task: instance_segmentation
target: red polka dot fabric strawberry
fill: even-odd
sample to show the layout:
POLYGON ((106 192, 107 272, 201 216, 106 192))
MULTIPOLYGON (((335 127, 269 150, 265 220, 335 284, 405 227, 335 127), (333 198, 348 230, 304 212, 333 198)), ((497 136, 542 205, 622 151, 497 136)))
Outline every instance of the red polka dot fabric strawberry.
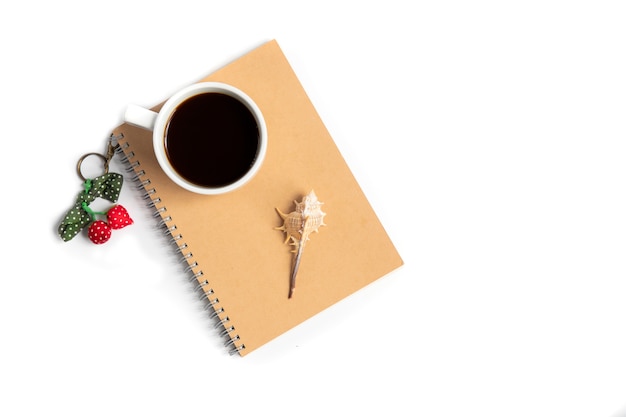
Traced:
POLYGON ((114 205, 107 213, 107 217, 108 223, 111 229, 116 230, 121 229, 134 223, 130 217, 126 209, 121 205, 114 205))
POLYGON ((101 198, 116 203, 120 194, 123 182, 122 174, 108 172, 108 164, 114 153, 114 148, 110 142, 107 156, 92 153, 86 155, 79 161, 78 168, 79 175, 84 181, 83 185, 84 189, 78 194, 72 207, 66 214, 58 228, 58 233, 62 240, 66 242, 71 240, 87 227, 87 236, 90 241, 96 244, 106 243, 111 238, 113 230, 120 230, 134 223, 126 209, 121 204, 115 204, 106 211, 102 212, 95 211, 89 206, 94 200, 101 198), (104 159, 105 174, 92 179, 85 179, 81 172, 81 164, 85 157, 95 155, 104 159))
POLYGON ((102 244, 107 242, 110 238, 112 234, 112 228, 108 224, 108 223, 102 220, 96 220, 91 223, 88 230, 88 238, 95 244, 102 244))

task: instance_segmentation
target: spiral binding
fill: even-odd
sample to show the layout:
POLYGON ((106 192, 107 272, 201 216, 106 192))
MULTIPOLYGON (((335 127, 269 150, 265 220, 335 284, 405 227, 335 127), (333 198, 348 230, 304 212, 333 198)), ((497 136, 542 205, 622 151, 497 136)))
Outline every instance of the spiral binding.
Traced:
POLYGON ((126 167, 126 171, 133 174, 130 179, 136 184, 136 188, 144 193, 142 197, 147 201, 147 207, 154 211, 154 217, 158 219, 157 227, 163 230, 164 235, 169 237, 169 242, 175 246, 176 250, 181 257, 181 263, 186 264, 184 271, 192 282, 195 282, 194 292, 199 294, 205 305, 204 309, 210 311, 209 318, 216 321, 215 328, 220 329, 219 336, 227 339, 224 344, 231 355, 239 353, 246 348, 241 342, 240 337, 236 334, 234 325, 229 325, 230 320, 224 308, 220 306, 219 300, 202 271, 199 264, 193 258, 193 254, 189 249, 172 218, 167 212, 167 207, 159 207, 161 200, 151 182, 149 178, 145 178, 146 173, 141 167, 140 162, 134 159, 135 155, 128 143, 119 144, 119 139, 124 138, 123 134, 117 135, 112 134, 110 138, 111 142, 116 144, 115 148, 122 162, 126 167))

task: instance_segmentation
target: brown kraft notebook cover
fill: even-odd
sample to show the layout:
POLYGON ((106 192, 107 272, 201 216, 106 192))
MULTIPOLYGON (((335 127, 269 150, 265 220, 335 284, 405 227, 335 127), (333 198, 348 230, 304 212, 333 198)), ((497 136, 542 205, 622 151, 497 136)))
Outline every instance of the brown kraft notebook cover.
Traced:
POLYGON ((202 287, 217 319, 223 322, 231 352, 245 355, 372 282, 401 266, 403 262, 276 41, 269 41, 200 81, 217 81, 233 85, 248 94, 259 106, 266 120, 268 135, 268 147, 265 162, 256 176, 240 189, 218 196, 194 194, 179 187, 168 179, 157 163, 152 146, 152 132, 126 124, 119 125, 112 133, 123 136, 119 143, 125 155, 184 256, 194 277, 202 287), (284 243, 285 235, 275 228, 284 223, 275 208, 285 213, 295 210, 294 200, 299 201, 313 189, 323 205, 325 226, 312 235, 303 253, 293 297, 288 299, 292 247, 284 243))

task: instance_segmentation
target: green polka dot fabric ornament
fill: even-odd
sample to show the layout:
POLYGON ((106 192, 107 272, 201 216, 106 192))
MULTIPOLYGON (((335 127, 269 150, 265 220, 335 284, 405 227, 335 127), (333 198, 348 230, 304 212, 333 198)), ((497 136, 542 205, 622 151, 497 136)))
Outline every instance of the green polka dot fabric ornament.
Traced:
POLYGON ((112 230, 119 230, 134 223, 123 205, 116 204, 104 212, 98 212, 91 209, 89 205, 99 197, 113 203, 117 203, 123 184, 123 178, 121 174, 108 172, 109 163, 114 154, 115 148, 110 141, 106 156, 95 153, 86 154, 79 161, 77 169, 79 176, 84 180, 83 189, 76 197, 74 204, 66 214, 58 228, 58 233, 62 240, 66 242, 71 240, 88 226, 87 236, 94 244, 102 244, 108 241, 112 234, 112 230), (84 178, 81 171, 81 164, 85 158, 93 155, 101 157, 104 161, 105 174, 92 179, 84 178), (99 216, 106 219, 98 219, 99 216))

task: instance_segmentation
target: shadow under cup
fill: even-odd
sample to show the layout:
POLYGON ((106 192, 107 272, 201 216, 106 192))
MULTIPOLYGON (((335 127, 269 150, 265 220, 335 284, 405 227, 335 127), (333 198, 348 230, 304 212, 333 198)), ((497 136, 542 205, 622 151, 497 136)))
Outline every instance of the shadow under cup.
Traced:
POLYGON ((235 97, 219 92, 203 92, 192 96, 177 105, 165 125, 164 140, 165 154, 171 166, 176 173, 190 183, 203 188, 218 188, 228 186, 240 180, 251 170, 259 156, 261 145, 260 130, 255 116, 245 104, 235 97))

